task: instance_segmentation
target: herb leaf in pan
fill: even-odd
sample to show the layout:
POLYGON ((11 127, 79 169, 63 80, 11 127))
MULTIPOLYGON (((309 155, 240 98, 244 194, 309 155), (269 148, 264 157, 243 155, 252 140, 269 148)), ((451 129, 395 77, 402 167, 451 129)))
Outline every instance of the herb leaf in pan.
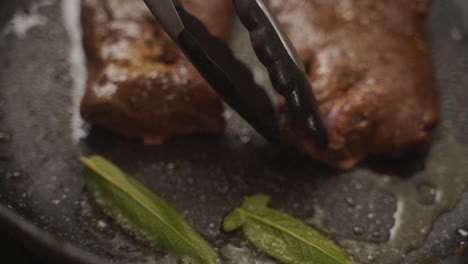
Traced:
POLYGON ((96 196, 95 198, 114 214, 120 216, 119 219, 123 219, 123 223, 130 226, 149 241, 165 252, 173 254, 180 257, 186 262, 194 264, 218 264, 219 261, 216 255, 210 247, 189 225, 176 211, 136 180, 126 174, 110 162, 99 156, 94 156, 89 158, 81 158, 81 160, 86 167, 85 170, 86 182, 92 194, 96 196))
POLYGON ((343 252, 328 239, 323 236, 301 221, 280 211, 268 208, 267 205, 271 199, 265 195, 257 195, 247 198, 244 202, 241 208, 238 208, 224 219, 223 227, 225 231, 229 232, 242 227, 245 235, 258 249, 275 258, 287 264, 303 264, 307 263, 316 264, 351 264, 352 262, 343 252))

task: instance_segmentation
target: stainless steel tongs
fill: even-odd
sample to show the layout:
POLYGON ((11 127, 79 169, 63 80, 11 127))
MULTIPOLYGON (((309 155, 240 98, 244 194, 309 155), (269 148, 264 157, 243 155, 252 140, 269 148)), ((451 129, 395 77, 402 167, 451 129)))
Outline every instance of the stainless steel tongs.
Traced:
MULTIPOLYGON (((211 35, 201 21, 186 11, 179 0, 145 0, 148 7, 166 32, 177 44, 201 74, 232 108, 236 111, 253 127, 262 135, 272 143, 281 143, 280 137, 272 103, 263 89, 255 83, 252 73, 242 62, 235 58, 232 52, 223 41, 211 35)), ((320 145, 327 146, 327 136, 310 83, 305 73, 304 68, 288 38, 282 31, 275 17, 261 0, 233 0, 236 12, 244 25, 250 32, 251 42, 258 58, 267 69, 274 88, 281 95, 286 99, 289 110, 305 125, 310 133, 320 145)))

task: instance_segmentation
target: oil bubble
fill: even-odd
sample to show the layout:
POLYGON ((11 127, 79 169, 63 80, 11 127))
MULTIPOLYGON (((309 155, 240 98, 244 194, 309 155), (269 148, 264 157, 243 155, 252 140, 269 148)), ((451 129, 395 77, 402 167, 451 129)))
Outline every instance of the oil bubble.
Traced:
POLYGON ((466 238, 467 236, 468 238, 468 231, 464 229, 458 229, 457 232, 457 234, 461 236, 466 238))
POLYGON ((10 171, 12 172, 7 172, 6 174, 6 178, 9 179, 18 180, 22 179, 25 175, 24 172, 20 171, 10 171))
POLYGON ((11 141, 12 137, 11 133, 3 131, 0 131, 0 142, 7 142, 11 141))
POLYGON ((354 207, 355 205, 354 199, 351 197, 346 197, 345 200, 346 204, 350 207, 354 207))
POLYGON ((378 231, 380 230, 376 230, 372 232, 372 237, 375 238, 380 238, 382 236, 382 232, 378 231))
POLYGON ((176 167, 177 166, 173 163, 169 163, 168 165, 167 163, 167 169, 170 170, 174 170, 176 167))
POLYGON ((252 139, 250 135, 245 135, 241 136, 240 140, 243 145, 246 145, 251 143, 252 139))
POLYGON ((422 182, 424 183, 420 183, 417 187, 418 197, 419 202, 424 205, 432 205, 436 203, 437 199, 437 190, 435 186, 431 183, 427 182, 422 182))
POLYGON ((364 234, 364 230, 363 227, 359 226, 354 226, 353 229, 353 233, 357 236, 362 236, 364 234))

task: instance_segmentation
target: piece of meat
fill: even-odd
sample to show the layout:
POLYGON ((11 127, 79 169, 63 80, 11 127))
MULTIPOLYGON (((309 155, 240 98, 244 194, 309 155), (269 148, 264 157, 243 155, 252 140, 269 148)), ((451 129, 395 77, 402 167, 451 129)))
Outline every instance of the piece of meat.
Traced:
MULTIPOLYGON (((83 40, 88 62, 88 78, 86 92, 81 104, 81 113, 84 119, 93 124, 98 125, 130 137, 141 137, 147 144, 158 144, 170 137, 197 133, 220 134, 224 131, 223 109, 222 100, 201 77, 182 53, 163 31, 149 11, 142 0, 82 0, 82 11, 83 40)), ((185 8, 204 22, 212 34, 221 38, 226 37, 231 15, 232 5, 226 0, 182 0, 185 8)))
POLYGON ((310 157, 344 169, 350 169, 366 155, 379 155, 394 156, 418 150, 428 143, 430 130, 438 123, 438 104, 430 52, 424 36, 423 23, 430 6, 430 0, 391 0, 267 0, 299 54, 305 65, 312 83, 329 136, 330 144, 328 149, 322 149, 307 135, 304 128, 287 113, 283 100, 278 100, 278 116, 282 135, 298 149, 310 157))

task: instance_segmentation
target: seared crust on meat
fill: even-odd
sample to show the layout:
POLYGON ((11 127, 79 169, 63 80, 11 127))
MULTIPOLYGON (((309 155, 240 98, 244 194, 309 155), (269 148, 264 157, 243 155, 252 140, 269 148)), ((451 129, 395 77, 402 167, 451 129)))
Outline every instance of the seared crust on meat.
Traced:
MULTIPOLYGON (((81 105, 81 113, 85 120, 130 137, 141 137, 147 143, 160 143, 170 137, 197 133, 220 134, 224 131, 223 108, 221 99, 201 77, 177 47, 166 35, 152 16, 143 1, 127 0, 83 0, 82 7, 83 40, 88 62, 88 75, 87 89, 81 105)), ((221 38, 226 37, 231 14, 231 2, 215 0, 186 0, 182 3, 190 12, 202 20, 207 26, 211 33, 221 38)))
POLYGON ((278 119, 283 136, 305 154, 313 158, 344 169, 351 168, 367 154, 393 156, 408 152, 416 151, 428 143, 430 130, 438 123, 438 108, 433 69, 430 52, 424 36, 423 23, 430 6, 430 0, 409 1, 405 0, 386 1, 382 0, 287 0, 279 1, 267 0, 306 65, 313 88, 318 100, 330 140, 329 149, 322 149, 308 136, 303 127, 288 113, 282 100, 278 100, 278 119))

